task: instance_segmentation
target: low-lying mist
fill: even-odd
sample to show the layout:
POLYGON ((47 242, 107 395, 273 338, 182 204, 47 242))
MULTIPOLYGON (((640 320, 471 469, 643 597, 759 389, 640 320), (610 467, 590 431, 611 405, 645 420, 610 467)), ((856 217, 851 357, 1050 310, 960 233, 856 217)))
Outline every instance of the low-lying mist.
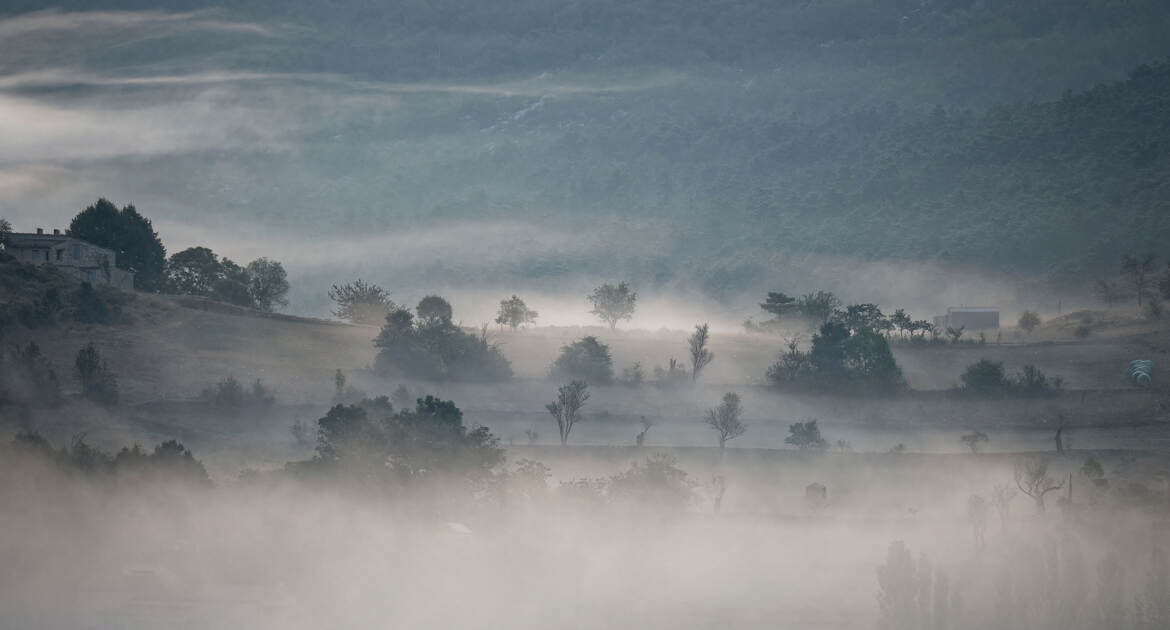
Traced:
POLYGON ((0 611, 10 627, 227 628, 501 627, 820 628, 1157 627, 1167 619, 1165 530, 1157 525, 1165 508, 1164 489, 1142 495, 1118 486, 1112 494, 1083 480, 1072 457, 1052 463, 1051 478, 1076 477, 1075 489, 1048 493, 1046 512, 1021 494, 1000 513, 993 497, 1001 492, 1017 495, 1010 458, 957 456, 795 454, 757 458, 745 452, 694 454, 675 460, 644 451, 620 454, 550 449, 537 453, 553 467, 550 480, 529 459, 512 462, 482 484, 424 482, 375 488, 350 477, 310 480, 286 472, 250 473, 214 487, 164 472, 104 474, 10 448, 1 463, 0 611), (825 485, 825 499, 805 485, 825 485), (557 469, 594 480, 559 477, 557 469), (629 484, 635 470, 654 471, 629 484))

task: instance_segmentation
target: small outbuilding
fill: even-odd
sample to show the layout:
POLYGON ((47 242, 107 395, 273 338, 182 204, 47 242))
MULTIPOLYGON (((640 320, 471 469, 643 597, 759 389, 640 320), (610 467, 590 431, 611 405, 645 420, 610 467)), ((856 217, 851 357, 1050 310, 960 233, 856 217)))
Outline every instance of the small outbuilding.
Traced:
POLYGON ((942 330, 949 328, 963 328, 968 331, 993 330, 998 330, 1000 326, 1000 310, 995 307, 953 307, 948 309, 946 316, 935 317, 935 325, 942 330))

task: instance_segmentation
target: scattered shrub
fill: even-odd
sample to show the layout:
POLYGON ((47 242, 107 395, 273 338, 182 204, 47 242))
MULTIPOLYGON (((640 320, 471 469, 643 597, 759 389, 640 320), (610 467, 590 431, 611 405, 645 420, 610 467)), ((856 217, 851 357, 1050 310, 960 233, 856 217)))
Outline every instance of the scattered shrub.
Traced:
POLYGON ((216 410, 234 414, 245 408, 260 408, 273 406, 276 396, 258 379, 247 389, 233 377, 229 376, 206 388, 200 393, 200 398, 216 410))
POLYGON ((791 445, 796 446, 800 451, 813 450, 822 451, 827 448, 828 444, 822 436, 819 428, 817 419, 812 419, 807 421, 790 424, 789 429, 789 434, 785 439, 785 443, 791 445))

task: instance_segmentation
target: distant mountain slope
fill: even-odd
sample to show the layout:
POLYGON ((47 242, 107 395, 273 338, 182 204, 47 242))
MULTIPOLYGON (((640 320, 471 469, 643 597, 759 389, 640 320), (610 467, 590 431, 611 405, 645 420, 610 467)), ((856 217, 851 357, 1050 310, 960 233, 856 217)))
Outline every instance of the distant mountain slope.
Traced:
POLYGON ((979 115, 966 111, 862 110, 811 122, 730 118, 712 126, 697 120, 628 120, 590 138, 566 139, 539 159, 549 201, 587 198, 596 191, 595 205, 656 208, 648 193, 684 199, 702 215, 689 218, 709 229, 703 252, 738 237, 747 239, 752 254, 778 249, 889 259, 935 259, 1005 271, 1112 274, 1122 254, 1150 251, 1165 256, 1170 245, 1170 62, 1135 69, 1129 79, 1045 103, 1000 107, 979 115))
POLYGON ((1113 272, 1120 254, 1166 247, 1168 73, 1170 3, 1160 0, 518 0, 301 1, 245 0, 61 0, 59 11, 126 10, 112 14, 37 13, 43 2, 12 0, 0 10, 0 120, 45 121, 9 127, 14 148, 0 152, 0 213, 21 226, 51 215, 60 223, 101 194, 138 207, 151 217, 171 249, 204 243, 233 258, 265 255, 283 259, 295 281, 291 299, 297 312, 324 314, 327 286, 358 274, 410 295, 459 285, 503 291, 531 287, 577 292, 599 278, 627 277, 646 289, 693 288, 721 298, 797 277, 805 290, 848 274, 853 261, 893 261, 1072 278, 1113 272), (816 276, 810 270, 821 256, 850 261, 816 276))

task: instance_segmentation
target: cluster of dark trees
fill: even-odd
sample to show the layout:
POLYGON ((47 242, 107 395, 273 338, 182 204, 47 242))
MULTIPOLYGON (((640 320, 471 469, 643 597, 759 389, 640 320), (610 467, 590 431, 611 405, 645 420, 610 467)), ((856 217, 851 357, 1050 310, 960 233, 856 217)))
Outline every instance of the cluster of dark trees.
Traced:
POLYGON ((765 302, 759 305, 764 311, 772 315, 772 319, 757 323, 750 319, 743 323, 748 332, 775 332, 784 330, 786 323, 799 322, 818 327, 829 321, 838 321, 853 329, 863 326, 884 335, 889 339, 896 330, 900 338, 918 342, 925 341, 928 333, 933 341, 943 331, 937 330, 933 323, 926 320, 915 320, 901 307, 888 315, 883 313, 877 305, 868 303, 860 304, 851 304, 842 308, 843 303, 833 292, 817 291, 800 296, 790 296, 782 292, 768 292, 765 302))
POLYGON ((374 365, 374 370, 383 376, 413 378, 425 380, 500 381, 511 378, 512 370, 509 362, 494 344, 489 341, 485 327, 479 334, 468 333, 452 321, 453 313, 450 303, 438 296, 426 296, 417 304, 414 314, 403 308, 395 308, 386 315, 384 323, 373 344, 379 349, 374 365))
POLYGON ((192 247, 167 257, 165 248, 150 220, 130 204, 119 210, 115 204, 103 198, 76 214, 68 229, 67 234, 115 251, 117 267, 135 272, 135 289, 142 291, 206 297, 248 308, 271 311, 286 305, 289 286, 282 264, 262 257, 242 267, 227 258, 220 258, 207 247, 192 247))
POLYGON ((166 262, 162 291, 169 294, 199 296, 243 307, 271 312, 287 305, 286 295, 289 289, 286 272, 280 262, 261 257, 242 267, 226 257, 221 258, 210 249, 201 246, 191 248, 175 253, 166 262))
POLYGON ((505 459, 496 437, 485 427, 468 428, 464 423, 461 410, 452 402, 429 396, 418 399, 414 407, 396 411, 388 398, 383 396, 350 405, 336 405, 317 421, 316 454, 311 460, 289 464, 288 470, 301 475, 340 475, 372 484, 397 484, 421 480, 452 480, 483 483, 505 459))
POLYGON ((828 392, 881 394, 899 392, 907 387, 901 370, 893 356, 887 338, 863 319, 833 320, 824 322, 813 336, 810 349, 801 352, 797 338, 790 339, 787 350, 766 372, 767 379, 776 386, 789 389, 828 392))
POLYGON ((107 453, 85 442, 84 436, 75 438, 69 446, 56 449, 39 433, 22 431, 16 435, 10 446, 13 455, 19 458, 33 458, 49 464, 67 472, 83 473, 88 480, 151 481, 183 482, 199 486, 207 486, 211 483, 203 464, 194 458, 191 452, 179 442, 171 440, 160 443, 151 451, 147 451, 136 444, 131 447, 124 447, 114 454, 107 453))

